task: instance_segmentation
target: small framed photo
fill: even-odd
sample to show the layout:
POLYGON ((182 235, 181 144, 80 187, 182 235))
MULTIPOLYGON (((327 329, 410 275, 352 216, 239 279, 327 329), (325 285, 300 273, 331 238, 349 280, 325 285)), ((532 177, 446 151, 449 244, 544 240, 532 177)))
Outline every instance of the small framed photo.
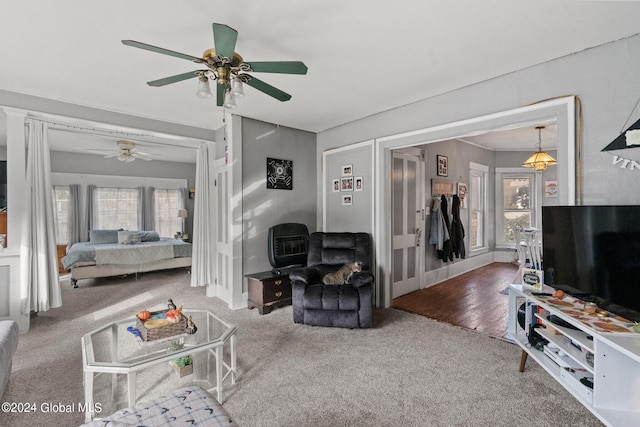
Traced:
POLYGON ((354 182, 354 191, 363 191, 363 177, 355 177, 354 182))
POLYGON ((558 196, 558 182, 556 181, 545 181, 544 186, 544 196, 547 198, 557 198, 558 196))
POLYGON ((458 182, 457 187, 457 194, 460 200, 460 208, 466 208, 465 201, 466 196, 467 192, 467 184, 462 182, 458 182))
POLYGON ((447 156, 437 155, 437 175, 447 177, 448 175, 448 160, 447 156))
POLYGON ((342 168, 342 176, 351 176, 353 173, 353 168, 351 164, 347 165, 343 165, 342 168))
POLYGON ((345 206, 351 206, 353 201, 352 199, 352 195, 350 194, 346 194, 342 196, 342 205, 345 206))
POLYGON ((347 177, 345 178, 341 178, 341 191, 353 191, 354 185, 354 178, 352 177, 347 177))
POLYGON ((339 192, 340 190, 340 180, 338 179, 333 179, 332 183, 332 192, 339 192))

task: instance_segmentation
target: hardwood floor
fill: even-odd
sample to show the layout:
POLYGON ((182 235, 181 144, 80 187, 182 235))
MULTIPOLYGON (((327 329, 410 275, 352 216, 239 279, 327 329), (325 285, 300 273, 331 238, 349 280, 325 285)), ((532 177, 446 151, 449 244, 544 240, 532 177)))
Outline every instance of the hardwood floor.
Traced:
POLYGON ((505 334, 507 313, 508 296, 500 293, 508 284, 513 283, 519 267, 512 263, 493 263, 466 273, 427 288, 404 295, 393 300, 393 307, 399 309, 431 318, 439 321, 474 330, 478 332, 498 338, 502 338, 505 334))

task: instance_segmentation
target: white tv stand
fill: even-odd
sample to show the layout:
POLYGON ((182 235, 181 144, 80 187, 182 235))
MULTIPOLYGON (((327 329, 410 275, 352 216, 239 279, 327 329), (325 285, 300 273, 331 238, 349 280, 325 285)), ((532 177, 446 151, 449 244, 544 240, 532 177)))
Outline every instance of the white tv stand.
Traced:
MULTIPOLYGON (((507 332, 524 350, 521 366, 523 370, 526 354, 540 365, 581 403, 606 425, 615 427, 632 426, 640 426, 640 333, 628 332, 599 332, 591 326, 572 316, 571 309, 567 310, 551 302, 552 297, 531 295, 535 288, 528 285, 509 285, 509 310, 507 332), (543 323, 547 328, 535 328, 535 331, 551 343, 543 352, 529 345, 527 334, 531 323, 543 323), (547 315, 554 315, 576 327, 578 330, 561 327, 547 320, 547 315), (525 303, 525 326, 523 329, 518 322, 518 308, 525 303), (593 377, 593 389, 579 381, 584 377, 593 377), (593 355, 593 365, 586 359, 589 353, 593 355), (559 352, 567 354, 560 357, 555 353, 559 352), (553 346, 556 351, 549 351, 553 346), (557 330, 555 334, 550 328, 557 330)), ((555 289, 545 286, 541 292, 553 293, 555 289)), ((574 301, 574 297, 566 296, 563 300, 574 301)))

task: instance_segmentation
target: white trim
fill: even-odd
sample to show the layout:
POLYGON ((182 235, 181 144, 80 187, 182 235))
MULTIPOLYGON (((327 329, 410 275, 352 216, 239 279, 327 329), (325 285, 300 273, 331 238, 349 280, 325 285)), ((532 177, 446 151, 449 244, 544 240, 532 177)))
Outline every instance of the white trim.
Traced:
POLYGON ((575 115, 576 109, 574 96, 567 96, 513 109, 393 135, 377 138, 374 143, 376 171, 375 223, 376 237, 375 242, 378 264, 378 273, 376 280, 383 294, 379 299, 383 307, 391 307, 391 285, 390 266, 391 258, 388 234, 389 233, 390 185, 387 172, 390 167, 390 150, 399 148, 417 145, 423 141, 433 142, 473 135, 478 135, 494 130, 507 128, 516 124, 547 121, 556 118, 558 125, 558 144, 557 151, 558 163, 559 204, 574 205, 576 198, 576 187, 575 174, 576 168, 575 145, 576 138, 575 115))

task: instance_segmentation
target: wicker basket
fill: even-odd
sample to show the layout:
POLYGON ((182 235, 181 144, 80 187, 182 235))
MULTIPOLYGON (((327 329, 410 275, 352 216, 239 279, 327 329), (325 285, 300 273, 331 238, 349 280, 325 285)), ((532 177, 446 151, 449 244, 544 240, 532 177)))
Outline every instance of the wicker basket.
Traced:
MULTIPOLYGON (((170 324, 159 328, 147 329, 144 326, 144 322, 136 317, 136 327, 140 332, 143 341, 152 341, 178 335, 185 333, 185 329, 187 325, 187 320, 182 313, 179 322, 170 324)), ((166 309, 162 311, 151 312, 151 316, 161 313, 165 313, 166 309)))

